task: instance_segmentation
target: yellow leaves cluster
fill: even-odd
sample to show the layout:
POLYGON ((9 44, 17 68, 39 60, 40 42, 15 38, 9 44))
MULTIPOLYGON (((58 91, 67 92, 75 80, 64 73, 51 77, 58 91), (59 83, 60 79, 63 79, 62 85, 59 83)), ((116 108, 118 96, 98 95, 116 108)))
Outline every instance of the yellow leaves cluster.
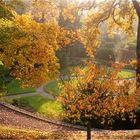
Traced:
POLYGON ((60 49, 61 48, 75 42, 75 41, 80 40, 80 35, 79 31, 67 30, 61 27, 60 26, 60 31, 59 29, 57 38, 58 44, 60 49))
POLYGON ((34 19, 38 21, 44 20, 42 21, 47 22, 53 22, 51 21, 55 22, 54 21, 56 22, 57 17, 58 19, 59 14, 59 10, 56 4, 55 0, 42 0, 44 1, 40 0, 33 0, 32 7, 32 13, 31 13, 34 19))
POLYGON ((130 63, 132 66, 136 68, 137 64, 137 60, 132 60, 130 63))

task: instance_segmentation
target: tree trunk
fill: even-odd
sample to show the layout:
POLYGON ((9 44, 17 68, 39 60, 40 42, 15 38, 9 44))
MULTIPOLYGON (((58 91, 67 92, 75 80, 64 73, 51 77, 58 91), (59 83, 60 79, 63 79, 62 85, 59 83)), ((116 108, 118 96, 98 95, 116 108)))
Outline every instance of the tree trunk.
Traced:
POLYGON ((140 86, 140 17, 138 20, 138 24, 137 37, 137 44, 136 48, 137 62, 136 75, 137 80, 136 83, 137 81, 136 85, 137 83, 137 88, 139 88, 140 86))
POLYGON ((136 49, 137 61, 136 76, 136 85, 138 89, 140 86, 140 8, 139 4, 137 0, 132 0, 133 4, 137 14, 138 18, 138 22, 137 37, 137 44, 136 49))
POLYGON ((91 140, 91 120, 89 120, 87 126, 87 140, 91 140))

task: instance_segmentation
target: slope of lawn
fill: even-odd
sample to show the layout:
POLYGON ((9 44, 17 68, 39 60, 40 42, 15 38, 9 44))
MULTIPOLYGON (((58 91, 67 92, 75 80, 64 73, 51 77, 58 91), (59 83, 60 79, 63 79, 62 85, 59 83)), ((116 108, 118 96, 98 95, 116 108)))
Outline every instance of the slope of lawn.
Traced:
POLYGON ((61 119, 61 115, 63 111, 62 108, 61 103, 60 103, 57 101, 51 100, 46 97, 44 97, 40 95, 33 95, 35 96, 26 97, 22 97, 16 100, 20 100, 20 102, 22 102, 27 103, 23 105, 25 106, 26 104, 27 108, 29 106, 35 110, 35 111, 43 114, 50 118, 59 119, 61 119))
POLYGON ((31 87, 22 88, 21 89, 20 84, 18 80, 12 80, 8 85, 8 90, 7 88, 8 91, 6 95, 14 95, 22 93, 28 93, 35 92, 35 88, 31 87))

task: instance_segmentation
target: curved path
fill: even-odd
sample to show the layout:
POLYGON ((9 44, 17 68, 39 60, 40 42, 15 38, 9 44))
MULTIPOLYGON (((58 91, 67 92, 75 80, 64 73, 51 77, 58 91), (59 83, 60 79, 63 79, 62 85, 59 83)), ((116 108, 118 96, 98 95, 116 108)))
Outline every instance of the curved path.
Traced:
MULTIPOLYGON (((7 99, 12 99, 16 98, 25 97, 36 95, 41 95, 48 98, 48 99, 55 100, 55 97, 54 96, 50 94, 45 92, 44 90, 44 86, 47 84, 43 84, 43 85, 36 89, 36 91, 32 93, 21 93, 17 95, 11 95, 5 96, 2 98, 7 99)), ((128 78, 120 80, 119 84, 120 83, 121 85, 124 81, 125 80, 135 80, 135 78, 131 78, 127 79, 128 78)), ((64 80, 70 78, 68 76, 64 76, 59 79, 63 79, 64 80)), ((47 83, 54 81, 55 80, 52 80, 47 83)), ((71 78, 76 78, 74 76, 71 78)), ((118 80, 117 78, 116 80, 118 80)))
POLYGON ((31 93, 22 93, 15 95, 11 95, 5 96, 2 98, 7 99, 12 99, 16 98, 25 97, 36 95, 41 95, 50 99, 53 100, 56 98, 50 94, 45 92, 43 87, 45 87, 43 86, 47 84, 45 84, 36 89, 36 91, 31 93))
POLYGON ((41 95, 53 100, 56 98, 50 94, 45 92, 44 90, 44 86, 47 84, 45 84, 40 87, 36 89, 36 93, 39 93, 41 95))

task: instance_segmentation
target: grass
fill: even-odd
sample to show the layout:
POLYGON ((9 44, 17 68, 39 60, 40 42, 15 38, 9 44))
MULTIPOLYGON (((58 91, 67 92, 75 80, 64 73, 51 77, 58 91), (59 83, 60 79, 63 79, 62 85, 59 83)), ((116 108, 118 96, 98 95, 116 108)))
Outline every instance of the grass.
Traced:
POLYGON ((50 94, 54 96, 58 96, 60 92, 59 85, 58 85, 60 81, 56 80, 57 81, 53 81, 44 86, 44 90, 45 92, 50 94))
POLYGON ((132 78, 136 76, 136 72, 134 71, 130 71, 123 69, 122 71, 118 73, 118 77, 121 78, 132 78))
POLYGON ((8 91, 6 95, 14 95, 22 93, 28 93, 35 92, 35 88, 31 87, 23 88, 20 87, 20 84, 18 80, 13 80, 12 82, 8 84, 8 91))
POLYGON ((40 95, 33 95, 35 96, 26 97, 22 97, 16 100, 25 100, 23 101, 29 103, 26 105, 28 105, 34 109, 35 111, 43 114, 50 118, 57 119, 61 119, 62 113, 63 112, 62 108, 61 103, 60 103, 57 101, 51 100, 46 97, 44 97, 40 95))
POLYGON ((73 66, 74 67, 70 66, 72 67, 66 67, 60 70, 61 75, 66 75, 70 74, 71 70, 75 67, 73 66))

